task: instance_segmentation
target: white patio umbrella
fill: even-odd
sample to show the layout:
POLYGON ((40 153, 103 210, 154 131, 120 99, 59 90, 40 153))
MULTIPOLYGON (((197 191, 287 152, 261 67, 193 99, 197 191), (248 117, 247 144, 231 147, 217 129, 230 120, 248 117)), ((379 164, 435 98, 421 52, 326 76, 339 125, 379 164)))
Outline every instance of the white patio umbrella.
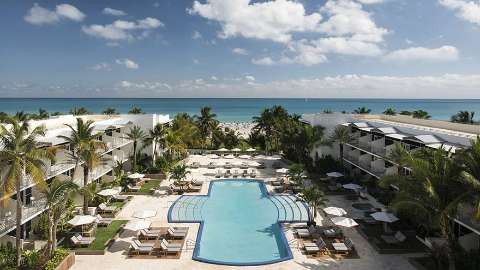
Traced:
POLYGON ((257 150, 253 148, 249 148, 245 150, 247 151, 245 152, 254 152, 257 150))
POLYGON ((363 188, 359 185, 352 183, 347 184, 343 185, 343 188, 346 189, 355 190, 363 188))
POLYGON ((148 218, 156 216, 157 212, 154 210, 140 210, 142 211, 138 211, 134 212, 133 217, 139 218, 142 219, 148 218))
POLYGON ((210 154, 208 157, 212 159, 217 159, 220 157, 218 155, 214 154, 210 154))
POLYGON ((119 194, 120 191, 117 189, 104 189, 97 193, 98 195, 105 196, 111 196, 119 194))
POLYGON ((257 167, 261 165, 259 162, 253 161, 248 163, 250 164, 248 165, 252 166, 257 167))
POLYGON ((394 215, 395 214, 381 211, 383 212, 377 212, 370 214, 375 220, 383 222, 384 227, 384 231, 386 231, 388 230, 387 225, 387 223, 391 223, 395 222, 399 220, 399 218, 394 215))
POLYGON ((346 215, 347 213, 343 208, 337 207, 327 207, 323 209, 325 213, 330 214, 328 215, 341 216, 346 215))
POLYGON ((257 155, 253 158, 260 159, 264 159, 267 157, 264 155, 257 155))
POLYGON ((339 216, 341 217, 332 217, 331 220, 335 225, 346 227, 353 227, 359 225, 353 219, 345 217, 339 216))
POLYGON ((288 173, 289 169, 285 168, 279 168, 281 169, 277 169, 276 172, 282 174, 284 174, 288 173))
POLYGON ((142 220, 131 220, 125 225, 124 229, 133 231, 137 231, 150 228, 151 222, 152 221, 142 220))
POLYGON ((277 155, 268 156, 267 159, 272 160, 281 160, 282 158, 282 156, 281 156, 277 154, 277 155))
POLYGON ((331 172, 327 173, 327 176, 337 178, 345 176, 341 173, 339 172, 338 172, 331 172))
POLYGON ((128 176, 128 178, 132 179, 137 179, 142 178, 146 175, 138 173, 134 173, 128 176))
POLYGON ((230 154, 224 157, 226 159, 233 159, 234 157, 234 156, 230 154))
POLYGON ((240 155, 239 158, 242 159, 249 159, 252 157, 248 155, 240 155))
POLYGON ((235 152, 239 152, 242 150, 238 148, 233 148, 232 151, 235 152))
POLYGON ((229 150, 225 148, 221 148, 216 151, 223 152, 228 152, 229 150))
POLYGON ((78 226, 90 224, 96 221, 96 217, 89 215, 76 215, 75 217, 68 221, 69 224, 73 226, 78 226))

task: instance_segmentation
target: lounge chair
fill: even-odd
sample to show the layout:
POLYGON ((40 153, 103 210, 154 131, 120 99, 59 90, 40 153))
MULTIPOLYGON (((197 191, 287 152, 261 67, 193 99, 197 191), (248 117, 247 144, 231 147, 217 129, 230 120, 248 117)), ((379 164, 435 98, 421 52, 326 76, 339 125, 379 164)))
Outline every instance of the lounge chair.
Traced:
POLYGON ((164 253, 165 255, 170 254, 174 254, 176 255, 181 252, 181 244, 171 243, 164 239, 163 238, 160 242, 160 248, 164 253))
POLYGON ((88 245, 92 244, 95 239, 94 237, 84 237, 79 234, 76 234, 70 238, 75 247, 90 246, 88 245))
POLYGON ((101 203, 98 207, 98 212, 101 213, 114 213, 119 209, 115 206, 108 206, 104 203, 101 203))
POLYGON ((240 167, 242 169, 248 169, 248 167, 249 167, 247 163, 243 162, 240 167))
POLYGON ((153 240, 158 239, 158 238, 160 235, 160 230, 152 230, 142 229, 144 230, 140 230, 138 236, 139 239, 149 240, 153 240))
POLYGON ((209 169, 215 169, 216 167, 215 163, 214 162, 210 162, 207 167, 209 169))
POLYGON ((97 217, 96 222, 98 225, 99 226, 107 226, 111 224, 114 219, 112 218, 105 218, 98 214, 96 217, 97 217))
POLYGON ((250 177, 253 178, 257 177, 256 176, 256 174, 255 170, 252 170, 250 173, 250 177))
POLYGON ((201 186, 195 186, 191 184, 189 184, 186 190, 186 191, 191 192, 200 192, 201 190, 201 186))
POLYGON ((129 196, 127 195, 122 195, 116 194, 118 195, 114 195, 112 196, 115 201, 125 201, 129 199, 129 196))
POLYGON ((240 172, 239 174, 238 170, 234 170, 233 172, 233 176, 232 174, 233 178, 238 178, 240 176, 240 172))
POLYGON ((307 238, 311 237, 311 233, 310 233, 309 229, 299 229, 295 230, 295 231, 299 238, 307 238))
POLYGON ((320 238, 314 242, 304 242, 304 247, 307 254, 315 253, 316 254, 320 253, 323 254, 328 254, 329 252, 327 245, 322 238, 320 238))
POLYGON ((181 193, 185 191, 180 187, 172 184, 172 185, 169 186, 170 189, 169 190, 170 193, 173 194, 178 193, 176 194, 181 193))
POLYGON ((223 173, 219 170, 218 169, 215 175, 215 178, 221 178, 223 174, 221 174, 223 173))
POLYGON ((232 167, 232 164, 228 162, 226 162, 226 165, 225 163, 224 168, 229 169, 233 168, 232 167))
POLYGON ((200 167, 200 164, 197 162, 193 162, 191 166, 190 164, 190 168, 192 168, 196 169, 200 167))
POLYGON ((224 175, 225 178, 229 178, 232 174, 231 174, 230 170, 226 170, 225 174, 224 175))
POLYGON ((186 237, 188 230, 181 230, 170 227, 167 231, 168 236, 171 238, 176 239, 182 239, 186 237))
POLYGON ((136 186, 132 186, 130 183, 128 186, 127 184, 128 191, 133 192, 138 192, 140 189, 140 187, 136 186))
POLYGON ((381 235, 381 237, 386 243, 391 244, 398 244, 405 241, 407 238, 402 232, 398 231, 393 235, 381 235))
POLYGON ((248 171, 247 170, 243 170, 242 177, 248 177, 248 171))
POLYGON ((150 255, 152 252, 154 247, 152 242, 152 245, 147 245, 144 243, 139 242, 141 241, 135 240, 131 243, 129 250, 130 255, 137 254, 137 255, 144 254, 150 255))
POLYGON ((342 234, 341 230, 334 228, 330 228, 332 229, 327 229, 323 231, 323 235, 328 238, 335 238, 342 235, 342 234))
POLYGON ((204 182, 200 180, 195 180, 195 179, 191 181, 191 184, 195 186, 202 186, 204 182))
POLYGON ((290 228, 295 230, 296 229, 308 229, 307 223, 294 223, 296 224, 292 224, 290 227, 290 228))

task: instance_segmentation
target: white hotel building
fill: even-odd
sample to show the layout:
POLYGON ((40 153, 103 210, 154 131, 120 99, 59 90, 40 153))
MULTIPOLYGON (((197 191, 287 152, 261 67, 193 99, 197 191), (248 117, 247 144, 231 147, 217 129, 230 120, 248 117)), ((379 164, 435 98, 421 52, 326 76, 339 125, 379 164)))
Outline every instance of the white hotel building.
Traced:
MULTIPOLYGON (((322 114, 310 114, 302 116, 303 120, 313 125, 320 125, 326 128, 327 137, 339 125, 347 126, 352 139, 344 145, 343 160, 348 172, 352 175, 360 177, 367 177, 378 179, 385 175, 394 175, 402 171, 408 174, 409 169, 400 167, 388 157, 396 142, 402 144, 407 150, 416 151, 421 148, 442 148, 455 154, 458 149, 466 149, 470 147, 470 141, 480 135, 480 125, 469 125, 432 120, 416 119, 406 116, 331 114, 322 114)), ((454 219, 457 225, 457 235, 462 245, 469 248, 475 247, 480 249, 480 223, 473 220, 473 206, 464 206, 454 219)), ((331 147, 320 147, 316 149, 316 156, 331 155, 339 160, 339 145, 335 144, 331 147)))
MULTIPOLYGON (((70 130, 65 124, 76 127, 76 117, 82 117, 85 121, 90 120, 94 121, 94 132, 100 132, 99 140, 105 142, 107 149, 103 154, 107 160, 107 164, 96 168, 89 177, 89 181, 98 183, 113 180, 112 170, 118 160, 124 162, 126 170, 130 167, 129 158, 132 153, 133 142, 127 139, 125 135, 133 125, 139 126, 146 132, 158 123, 166 123, 170 121, 169 115, 143 114, 141 115, 115 115, 111 116, 101 115, 86 115, 82 116, 65 115, 37 121, 30 121, 31 128, 43 125, 46 129, 45 137, 39 138, 42 147, 56 146, 57 150, 54 164, 48 161, 45 173, 47 184, 55 177, 61 180, 73 180, 78 186, 83 186, 83 170, 79 169, 75 170, 75 164, 69 160, 70 145, 58 137, 59 135, 70 136, 70 130)), ((35 185, 27 176, 21 186, 23 207, 22 216, 22 234, 25 240, 29 239, 33 221, 45 210, 46 199, 35 185)), ((16 208, 16 194, 8 195, 0 194, 1 203, 0 208, 0 244, 10 243, 15 244, 16 208)), ((150 155, 153 149, 146 148, 145 152, 150 155)))

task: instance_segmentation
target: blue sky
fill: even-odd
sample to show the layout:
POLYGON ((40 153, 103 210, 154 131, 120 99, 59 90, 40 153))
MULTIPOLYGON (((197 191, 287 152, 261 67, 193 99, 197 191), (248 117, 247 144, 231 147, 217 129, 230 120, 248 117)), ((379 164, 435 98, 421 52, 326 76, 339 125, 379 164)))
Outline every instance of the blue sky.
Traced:
POLYGON ((0 48, 0 96, 5 97, 346 97, 439 98, 480 98, 480 50, 480 0, 382 0, 274 1, 224 0, 80 1, 25 1, 5 0, 0 3, 0 32, 3 37, 0 48))

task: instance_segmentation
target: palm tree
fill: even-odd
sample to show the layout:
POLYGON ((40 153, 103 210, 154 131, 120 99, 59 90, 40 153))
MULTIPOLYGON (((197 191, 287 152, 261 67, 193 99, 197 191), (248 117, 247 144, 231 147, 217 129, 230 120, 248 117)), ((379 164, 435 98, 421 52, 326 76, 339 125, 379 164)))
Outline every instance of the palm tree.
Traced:
POLYGON ((144 114, 143 110, 139 107, 135 106, 127 113, 130 114, 144 114))
POLYGON ((458 113, 452 116, 451 117, 451 122, 461 123, 468 124, 473 124, 474 122, 473 117, 474 119, 475 112, 461 111, 458 112, 458 113))
POLYGON ((176 159, 180 154, 180 156, 184 154, 185 154, 185 145, 182 139, 178 133, 170 129, 168 129, 168 131, 165 137, 164 142, 164 147, 165 151, 170 159, 176 159))
MULTIPOLYGON (((106 158, 102 156, 101 150, 106 150, 107 148, 105 143, 96 138, 102 134, 98 133, 94 133, 93 121, 84 122, 81 118, 77 118, 76 128, 66 123, 71 132, 70 136, 65 136, 61 135, 57 136, 70 144, 72 151, 69 155, 69 160, 76 163, 74 175, 79 164, 83 167, 83 189, 89 184, 89 176, 94 169, 107 163, 106 158)), ((88 214, 88 197, 84 193, 83 213, 88 214)))
POLYGON ((339 145, 339 156, 340 162, 343 168, 344 145, 344 144, 349 142, 351 139, 349 128, 345 126, 337 126, 334 130, 330 138, 332 141, 336 141, 339 145))
POLYGON ((412 116, 413 118, 426 119, 430 119, 431 117, 428 112, 427 112, 423 110, 416 110, 412 112, 412 116))
POLYGON ((210 107, 202 107, 200 111, 200 116, 195 116, 196 120, 196 124, 200 131, 201 138, 204 146, 207 140, 211 135, 213 130, 217 127, 219 122, 215 119, 216 115, 216 114, 212 113, 210 107))
POLYGON ((317 217, 317 208, 325 206, 327 201, 324 194, 321 190, 316 187, 307 187, 309 188, 304 188, 300 197, 309 205, 311 214, 309 222, 312 223, 314 222, 316 217, 317 217))
POLYGON ((464 165, 464 170, 462 173, 462 179, 468 186, 472 187, 470 195, 471 195, 476 203, 476 219, 480 220, 480 184, 480 138, 478 135, 476 139, 471 141, 471 147, 460 155, 461 160, 464 165))
POLYGON ((360 107, 356 109, 352 112, 355 114, 369 114, 371 111, 372 110, 365 107, 360 107))
POLYGON ((133 171, 136 172, 137 164, 137 153, 138 143, 144 140, 146 136, 145 135, 144 131, 140 128, 141 127, 136 125, 132 127, 131 127, 128 133, 126 133, 126 138, 133 141, 133 171))
POLYGON ((70 114, 72 114, 76 116, 81 115, 91 114, 91 112, 90 112, 84 107, 78 107, 80 108, 75 107, 70 110, 70 114))
POLYGON ((57 228, 59 222, 63 214, 64 214, 67 203, 67 199, 73 192, 78 190, 78 186, 72 181, 61 181, 55 178, 50 184, 43 192, 46 196, 47 201, 46 204, 47 208, 48 226, 48 236, 46 249, 46 253, 49 258, 53 255, 57 245, 57 240, 56 236, 57 228))
POLYGON ((186 177, 189 172, 187 171, 187 167, 184 165, 177 165, 173 167, 173 168, 170 172, 170 178, 174 179, 174 182, 177 183, 183 181, 186 177))
POLYGON ((401 115, 406 115, 408 116, 412 115, 412 112, 404 110, 399 113, 401 115))
POLYGON ((111 107, 107 107, 105 110, 103 110, 102 114, 107 115, 115 115, 119 114, 116 110, 116 109, 111 107))
POLYGON ((156 162, 157 153, 159 146, 163 148, 165 139, 168 133, 168 128, 166 128, 163 124, 157 123, 154 127, 154 128, 149 130, 148 134, 149 135, 144 138, 144 146, 152 145, 153 147, 153 154, 152 156, 153 166, 155 166, 156 162))
POLYGON ((401 167, 405 167, 407 165, 408 159, 410 156, 410 154, 406 148, 400 143, 395 141, 394 146, 388 155, 389 159, 397 164, 401 167))
POLYGON ((0 125, 0 141, 2 145, 0 152, 0 167, 4 174, 4 178, 1 185, 2 195, 8 197, 16 192, 16 240, 17 262, 17 267, 19 267, 21 262, 22 247, 21 242, 22 208, 22 198, 21 187, 26 176, 29 176, 33 182, 40 188, 46 187, 45 178, 46 167, 45 160, 53 160, 53 154, 45 148, 39 148, 39 144, 37 138, 45 135, 44 127, 40 126, 29 130, 29 125, 24 114, 18 114, 12 117, 7 117, 2 120, 6 125, 0 125))
POLYGON ((304 165, 299 163, 297 163, 289 166, 289 169, 287 175, 290 180, 298 184, 301 184, 303 180, 304 172, 304 165))
POLYGON ((396 109, 391 108, 387 108, 383 113, 384 115, 388 115, 392 116, 397 114, 395 110, 396 109))

